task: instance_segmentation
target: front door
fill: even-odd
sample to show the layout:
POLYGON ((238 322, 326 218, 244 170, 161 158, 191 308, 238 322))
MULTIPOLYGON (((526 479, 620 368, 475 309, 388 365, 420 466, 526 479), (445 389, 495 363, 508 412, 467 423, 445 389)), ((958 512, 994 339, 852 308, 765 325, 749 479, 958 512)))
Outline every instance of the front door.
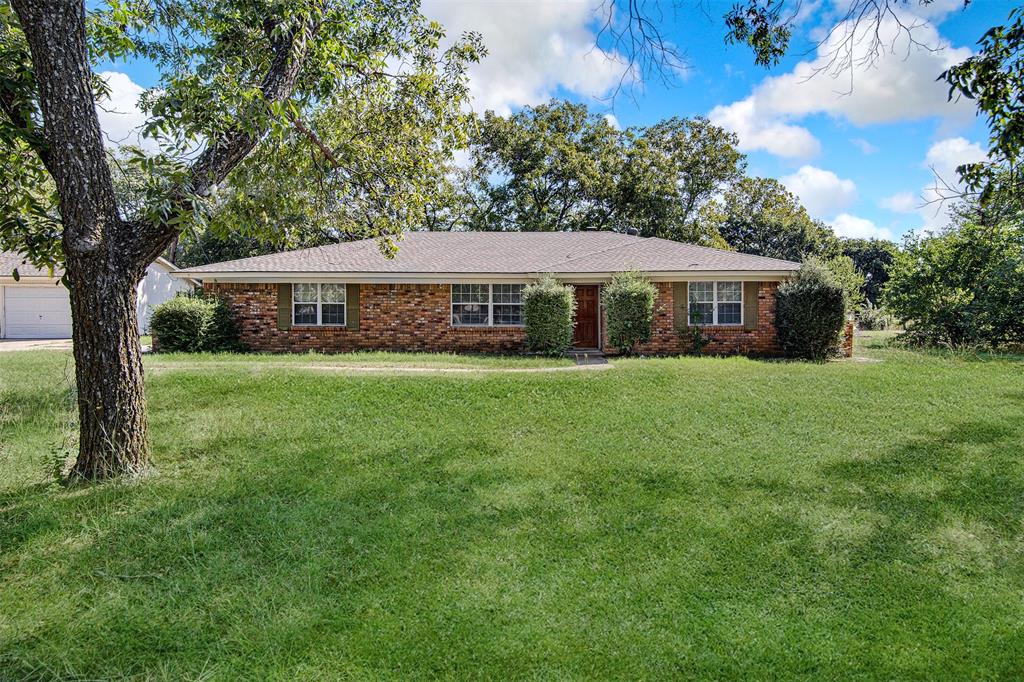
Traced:
POLYGON ((598 324, 599 306, 598 285, 575 285, 576 310, 574 330, 574 348, 598 348, 598 324))

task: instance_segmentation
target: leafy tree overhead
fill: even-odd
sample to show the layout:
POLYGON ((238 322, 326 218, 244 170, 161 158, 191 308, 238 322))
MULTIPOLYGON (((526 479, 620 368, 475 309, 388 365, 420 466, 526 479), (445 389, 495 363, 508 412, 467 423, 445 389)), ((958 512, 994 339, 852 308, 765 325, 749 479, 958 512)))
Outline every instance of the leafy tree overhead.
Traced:
POLYGON ((969 190, 979 193, 986 200, 992 192, 1007 191, 1018 192, 1022 189, 1019 167, 1024 149, 1024 111, 1020 105, 1024 95, 1024 8, 1016 7, 1010 11, 1006 24, 990 28, 981 39, 978 53, 940 75, 950 86, 950 98, 961 96, 974 100, 979 111, 988 121, 990 131, 988 160, 959 166, 958 171, 969 190))
POLYGON ((602 117, 588 111, 585 105, 553 100, 550 104, 529 107, 507 118, 486 111, 471 142, 473 168, 465 190, 476 196, 467 203, 473 208, 465 219, 471 229, 494 230, 554 231, 609 228, 614 214, 611 204, 615 178, 621 169, 623 158, 620 134, 602 117))
POLYGON ((743 253, 797 261, 812 255, 827 258, 839 255, 839 241, 831 229, 810 217, 797 198, 775 179, 763 178, 744 178, 732 186, 719 200, 709 205, 705 212, 705 218, 717 231, 729 246, 743 253))
POLYGON ((416 2, 371 0, 176 0, 112 2, 87 11, 84 3, 67 0, 6 0, 0 3, 0 138, 3 148, 0 185, 29 191, 0 193, 0 247, 17 249, 39 265, 63 262, 71 300, 80 433, 78 457, 70 472, 74 477, 100 478, 143 470, 148 462, 148 439, 135 308, 135 287, 149 263, 189 227, 205 225, 225 204, 241 203, 235 215, 252 217, 261 210, 308 219, 343 199, 354 207, 348 221, 370 235, 394 236, 407 216, 418 215, 429 198, 434 164, 463 139, 466 64, 482 54, 477 36, 465 36, 442 54, 438 48, 442 30, 418 14, 416 2), (161 142, 159 154, 129 158, 143 178, 130 208, 118 198, 94 106, 105 88, 91 70, 92 63, 146 59, 159 71, 159 84, 143 96, 142 105, 150 116, 146 132, 161 142), (234 172, 248 181, 256 164, 262 168, 256 195, 240 193, 247 183, 224 184, 234 172))
POLYGON ((506 119, 487 111, 471 144, 473 168, 462 177, 462 210, 451 225, 472 229, 495 230, 637 230, 640 234, 707 244, 719 243, 718 236, 699 219, 699 212, 713 196, 743 175, 744 156, 736 150, 737 137, 703 119, 669 119, 650 127, 617 131, 601 116, 588 111, 587 106, 557 100, 545 105, 530 107, 506 119))
POLYGON ((627 149, 626 160, 615 196, 619 225, 637 229, 643 236, 654 236, 696 243, 723 245, 720 239, 700 218, 700 212, 716 195, 742 178, 746 165, 744 155, 737 151, 738 139, 735 134, 712 124, 705 118, 698 117, 691 119, 671 118, 646 128, 633 128, 625 132, 627 149))
POLYGON ((886 240, 876 239, 851 239, 842 239, 842 255, 851 258, 856 268, 864 276, 863 297, 873 305, 878 305, 882 289, 888 280, 888 269, 892 264, 897 248, 895 244, 886 240))

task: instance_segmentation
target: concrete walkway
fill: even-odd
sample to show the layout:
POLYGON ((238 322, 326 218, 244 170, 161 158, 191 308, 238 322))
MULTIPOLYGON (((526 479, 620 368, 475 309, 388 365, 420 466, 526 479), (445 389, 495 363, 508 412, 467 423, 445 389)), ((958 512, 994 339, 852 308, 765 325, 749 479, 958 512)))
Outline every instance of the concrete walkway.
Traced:
POLYGON ((0 339, 0 352, 28 351, 33 350, 72 350, 72 341, 69 339, 0 339))

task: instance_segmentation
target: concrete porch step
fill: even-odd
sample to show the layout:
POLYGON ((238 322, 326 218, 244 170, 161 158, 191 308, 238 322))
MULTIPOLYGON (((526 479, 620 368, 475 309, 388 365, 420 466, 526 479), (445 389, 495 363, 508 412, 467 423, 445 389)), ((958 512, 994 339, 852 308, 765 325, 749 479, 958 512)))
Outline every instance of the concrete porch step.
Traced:
POLYGON ((574 359, 577 365, 599 365, 608 364, 607 359, 602 351, 595 349, 573 349, 566 352, 565 356, 574 359))

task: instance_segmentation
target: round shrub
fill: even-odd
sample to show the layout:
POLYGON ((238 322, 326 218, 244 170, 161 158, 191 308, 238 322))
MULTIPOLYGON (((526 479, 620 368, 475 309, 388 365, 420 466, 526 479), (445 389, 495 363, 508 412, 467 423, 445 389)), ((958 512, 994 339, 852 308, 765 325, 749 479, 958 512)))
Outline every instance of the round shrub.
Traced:
POLYGON ((574 320, 576 304, 572 287, 559 282, 552 276, 548 275, 525 287, 522 294, 523 315, 526 335, 526 345, 530 351, 553 355, 557 355, 566 351, 572 345, 574 320))
POLYGON ((215 297, 191 296, 184 295, 170 299, 154 309, 150 323, 151 331, 160 350, 166 352, 219 352, 240 350, 237 327, 229 307, 222 299, 215 297))
POLYGON ((841 341, 841 333, 845 324, 845 295, 842 286, 836 282, 827 267, 814 260, 808 259, 801 267, 794 279, 779 286, 776 298, 776 325, 780 347, 785 357, 822 361, 839 353, 841 341))
POLYGON ((212 308, 207 301, 201 298, 189 296, 177 296, 156 307, 153 311, 150 324, 151 332, 161 350, 167 352, 200 352, 205 333, 212 317, 212 308))
POLYGON ((239 331, 234 314, 227 302, 224 298, 217 296, 204 298, 212 304, 212 315, 202 343, 202 350, 208 352, 238 352, 244 350, 239 338, 239 331))
POLYGON ((614 275, 610 283, 603 289, 602 300, 607 318, 607 330, 609 343, 624 353, 629 353, 637 344, 649 341, 651 337, 656 289, 646 278, 635 272, 622 272, 614 275))

